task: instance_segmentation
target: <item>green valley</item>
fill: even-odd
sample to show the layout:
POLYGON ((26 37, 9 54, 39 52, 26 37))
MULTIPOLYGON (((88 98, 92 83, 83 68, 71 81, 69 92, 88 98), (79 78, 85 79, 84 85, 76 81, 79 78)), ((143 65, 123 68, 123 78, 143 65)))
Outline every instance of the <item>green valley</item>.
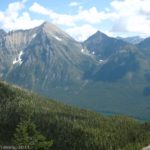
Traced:
POLYGON ((65 105, 56 101, 48 99, 15 86, 12 86, 4 82, 0 82, 0 143, 1 147, 5 145, 20 146, 28 146, 29 149, 38 150, 104 150, 138 150, 148 145, 150 141, 150 124, 141 122, 124 116, 119 116, 105 117, 97 113, 87 110, 69 106, 70 105, 65 105))

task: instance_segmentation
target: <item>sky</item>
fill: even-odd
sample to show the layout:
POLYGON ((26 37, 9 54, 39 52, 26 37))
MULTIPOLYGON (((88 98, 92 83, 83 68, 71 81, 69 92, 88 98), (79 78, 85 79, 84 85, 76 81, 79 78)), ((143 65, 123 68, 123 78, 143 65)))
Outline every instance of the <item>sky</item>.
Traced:
POLYGON ((82 41, 87 39, 90 35, 94 34, 98 30, 108 35, 113 37, 120 36, 124 37, 131 36, 137 36, 146 37, 150 36, 150 0, 2 0, 0 3, 0 28, 1 28, 7 31, 21 29, 28 29, 33 28, 42 24, 45 20, 56 25, 65 31, 78 41, 82 41))

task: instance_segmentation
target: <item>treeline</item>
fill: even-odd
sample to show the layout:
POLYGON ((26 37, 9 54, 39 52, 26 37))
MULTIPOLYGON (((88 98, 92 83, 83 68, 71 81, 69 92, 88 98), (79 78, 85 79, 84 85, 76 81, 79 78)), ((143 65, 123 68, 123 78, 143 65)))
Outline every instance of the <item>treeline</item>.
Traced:
POLYGON ((147 146, 150 142, 150 123, 141 123, 133 119, 123 116, 105 117, 94 112, 65 105, 48 99, 19 88, 11 86, 5 83, 0 82, 0 145, 10 145, 18 147, 21 146, 29 146, 23 148, 29 148, 33 150, 139 150, 143 147, 147 146))

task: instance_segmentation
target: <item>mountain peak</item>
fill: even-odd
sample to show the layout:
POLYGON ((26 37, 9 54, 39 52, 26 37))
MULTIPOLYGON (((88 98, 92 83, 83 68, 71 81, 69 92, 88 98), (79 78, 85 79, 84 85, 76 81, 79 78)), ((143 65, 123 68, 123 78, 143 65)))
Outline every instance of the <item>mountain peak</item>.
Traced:
POLYGON ((94 35, 100 37, 109 37, 107 35, 102 32, 98 30, 94 35))
POLYGON ((93 41, 95 44, 95 42, 99 42, 103 40, 104 39, 110 38, 107 36, 107 35, 98 30, 98 31, 89 37, 85 42, 89 41, 93 41))
POLYGON ((54 31, 58 30, 56 31, 60 30, 62 29, 60 29, 56 26, 55 25, 50 23, 46 21, 44 21, 39 27, 45 30, 50 30, 54 31))
POLYGON ((66 33, 58 27, 55 25, 46 21, 45 21, 38 27, 41 29, 46 33, 49 35, 54 36, 55 35, 68 38, 71 39, 73 38, 71 37, 66 33))
POLYGON ((47 21, 45 21, 44 20, 43 25, 46 24, 51 24, 47 21))
POLYGON ((54 27, 59 28, 57 26, 47 21, 45 21, 39 26, 43 27, 47 26, 51 27, 54 27))

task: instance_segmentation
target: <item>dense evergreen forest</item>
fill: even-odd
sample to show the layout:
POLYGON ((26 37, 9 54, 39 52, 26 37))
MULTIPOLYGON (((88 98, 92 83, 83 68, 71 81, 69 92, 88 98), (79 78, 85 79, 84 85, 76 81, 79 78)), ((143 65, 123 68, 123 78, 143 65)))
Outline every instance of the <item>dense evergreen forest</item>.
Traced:
POLYGON ((103 116, 97 113, 86 110, 73 107, 54 101, 19 88, 14 86, 9 85, 3 82, 0 82, 0 146, 13 146, 17 148, 22 146, 24 149, 41 150, 139 150, 144 147, 150 144, 150 123, 142 123, 136 120, 123 116, 115 116, 109 117, 103 116))

